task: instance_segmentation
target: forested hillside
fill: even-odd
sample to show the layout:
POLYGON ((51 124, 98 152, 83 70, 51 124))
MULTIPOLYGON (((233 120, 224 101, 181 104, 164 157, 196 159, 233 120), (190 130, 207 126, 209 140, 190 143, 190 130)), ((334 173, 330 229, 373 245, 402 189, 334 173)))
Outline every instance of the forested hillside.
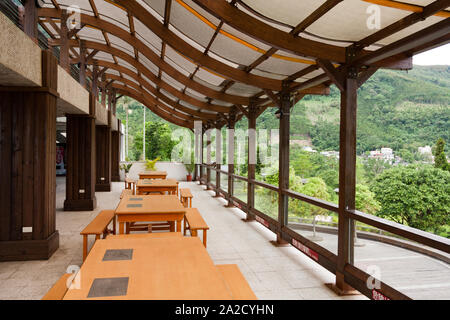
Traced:
MULTIPOLYGON (((415 66, 413 70, 407 71, 380 70, 360 88, 358 99, 358 126, 357 149, 359 154, 382 147, 389 147, 396 151, 404 149, 412 152, 417 151, 417 147, 427 145, 433 145, 440 136, 446 141, 450 141, 450 66, 439 66, 427 67, 415 66)), ((314 96, 306 97, 296 105, 293 111, 291 134, 298 137, 310 138, 314 148, 321 150, 338 150, 339 144, 339 92, 333 85, 330 96, 314 96)), ((268 118, 268 127, 273 126, 276 120, 266 112, 263 117, 268 118)), ((262 124, 265 119, 259 119, 262 124)))

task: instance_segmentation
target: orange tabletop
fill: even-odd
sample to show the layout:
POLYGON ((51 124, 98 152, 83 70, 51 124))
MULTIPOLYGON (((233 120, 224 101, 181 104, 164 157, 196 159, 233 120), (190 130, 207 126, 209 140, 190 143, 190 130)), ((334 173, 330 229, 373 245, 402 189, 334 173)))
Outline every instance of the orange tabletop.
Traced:
POLYGON ((229 300, 234 298, 200 240, 196 237, 172 237, 170 238, 136 239, 117 239, 111 238, 96 241, 86 260, 83 264, 73 285, 67 292, 64 299, 69 300, 99 299, 104 300, 210 300, 229 300))
POLYGON ((119 223, 119 233, 124 234, 124 223, 136 222, 165 221, 177 221, 176 230, 177 232, 181 232, 181 224, 186 210, 176 195, 125 195, 121 200, 115 212, 119 223))
POLYGON ((159 192, 163 193, 167 191, 169 194, 178 195, 178 181, 174 179, 140 179, 136 185, 136 193, 139 195, 152 192, 159 192))
POLYGON ((143 172, 139 173, 139 179, 166 179, 167 175, 167 172, 163 171, 145 171, 147 172, 143 172))

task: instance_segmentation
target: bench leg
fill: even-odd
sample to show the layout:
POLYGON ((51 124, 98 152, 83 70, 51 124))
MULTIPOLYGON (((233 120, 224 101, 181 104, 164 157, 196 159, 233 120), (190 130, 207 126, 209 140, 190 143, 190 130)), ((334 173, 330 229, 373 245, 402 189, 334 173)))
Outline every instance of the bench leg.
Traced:
POLYGON ((124 222, 120 222, 119 225, 119 234, 124 234, 124 222))
POLYGON ((197 237, 198 236, 197 231, 196 229, 190 229, 191 235, 193 237, 197 237))
POLYGON ((176 229, 177 232, 181 232, 182 231, 181 228, 182 220, 177 220, 176 229))
POLYGON ((203 243, 206 249, 207 245, 207 231, 205 228, 203 231, 203 243))
POLYGON ((113 225, 113 234, 116 235, 116 218, 115 214, 112 221, 113 225))
POLYGON ((128 222, 126 222, 126 234, 129 234, 130 232, 130 223, 128 222))
POLYGON ((87 256, 88 242, 88 237, 87 235, 83 235, 83 262, 84 262, 87 256))
POLYGON ((187 227, 187 223, 186 219, 183 219, 184 222, 183 235, 186 236, 187 227))

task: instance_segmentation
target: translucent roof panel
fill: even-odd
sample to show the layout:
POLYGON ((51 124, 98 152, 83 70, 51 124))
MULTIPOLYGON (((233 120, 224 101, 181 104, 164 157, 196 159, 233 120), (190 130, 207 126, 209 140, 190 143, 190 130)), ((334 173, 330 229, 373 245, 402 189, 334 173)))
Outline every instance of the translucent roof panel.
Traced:
POLYGON ((176 1, 172 1, 171 13, 170 18, 170 23, 177 29, 196 42, 205 47, 207 46, 211 39, 214 33, 214 29, 207 25, 201 20, 192 12, 188 10, 176 1))

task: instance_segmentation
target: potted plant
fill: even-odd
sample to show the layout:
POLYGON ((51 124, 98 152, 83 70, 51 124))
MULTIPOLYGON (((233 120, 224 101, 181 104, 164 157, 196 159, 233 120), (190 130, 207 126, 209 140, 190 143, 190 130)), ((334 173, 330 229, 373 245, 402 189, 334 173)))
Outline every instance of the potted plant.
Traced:
POLYGON ((186 169, 188 173, 187 176, 186 180, 189 182, 192 181, 192 174, 194 170, 195 166, 192 162, 191 164, 185 164, 186 169))
POLYGON ((160 157, 155 158, 157 159, 151 160, 147 160, 145 164, 145 166, 146 170, 151 171, 156 171, 156 162, 160 160, 160 157))
POLYGON ((120 169, 124 171, 125 180, 126 180, 129 172, 133 164, 134 163, 124 163, 120 165, 120 169))

